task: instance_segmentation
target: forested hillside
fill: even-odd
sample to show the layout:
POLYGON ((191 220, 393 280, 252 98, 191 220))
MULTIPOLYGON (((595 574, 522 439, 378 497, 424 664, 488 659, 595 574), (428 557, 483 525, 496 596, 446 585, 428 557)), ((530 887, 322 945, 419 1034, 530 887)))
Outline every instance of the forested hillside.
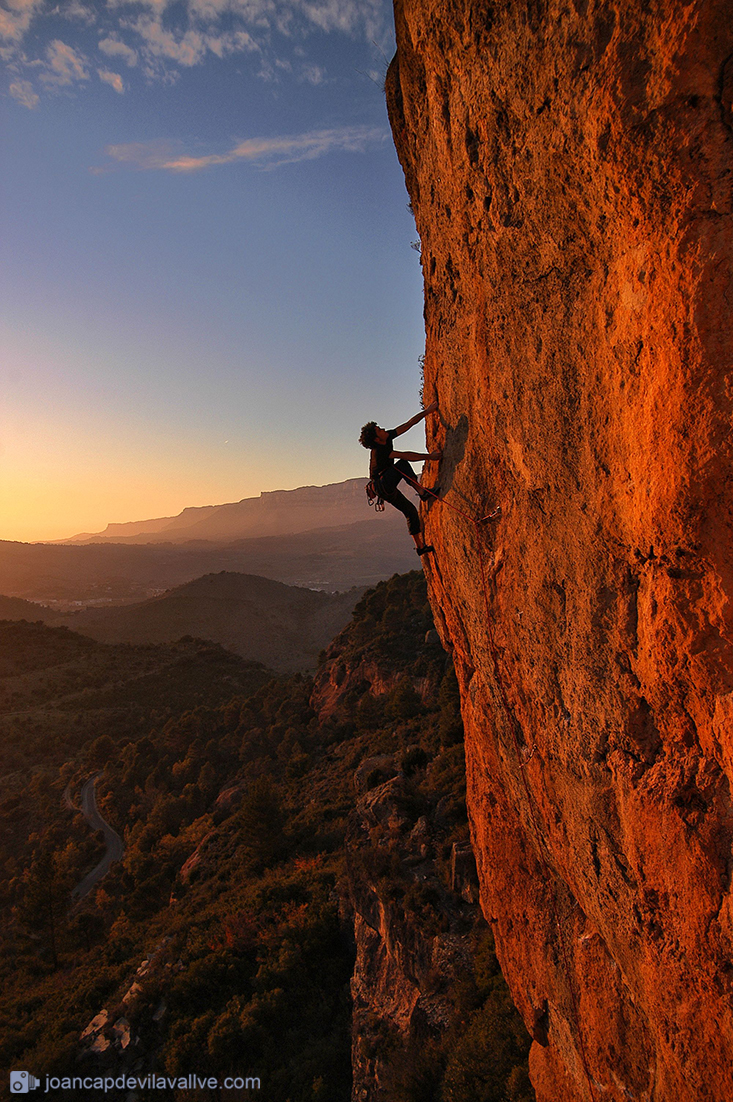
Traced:
MULTIPOLYGON (((3 719, 3 826, 3 845, 0 1052, 3 1064, 42 1076, 139 1075, 257 1076, 267 1102, 344 1102, 352 1095, 376 1102, 524 1102, 531 1097, 526 1074, 527 1040, 499 973, 490 933, 476 905, 464 800, 462 735, 455 678, 433 626, 421 573, 383 582, 360 601, 352 622, 323 655, 316 678, 273 678, 215 647, 106 647, 42 625, 5 624, 1 689, 30 711, 32 665, 55 704, 44 721, 36 710, 27 731, 12 718, 3 719), (102 846, 78 811, 81 784, 96 773, 99 811, 124 840, 124 857, 88 896, 74 902, 69 892, 100 857, 102 846), (99 671, 113 653, 125 653, 146 686, 145 656, 181 659, 181 679, 158 680, 157 694, 140 710, 99 671), (387 982, 390 951, 403 965, 400 988, 409 992, 410 1014, 399 1022, 377 996, 387 982), (364 942, 364 921, 373 906, 389 919, 392 941, 364 942), (94 736, 86 702, 109 709, 110 727, 94 736), (10 632, 23 641, 28 661, 11 660, 10 632), (83 686, 82 659, 90 672, 83 686)), ((227 1097, 226 1092, 141 1089, 136 1099, 227 1097)))

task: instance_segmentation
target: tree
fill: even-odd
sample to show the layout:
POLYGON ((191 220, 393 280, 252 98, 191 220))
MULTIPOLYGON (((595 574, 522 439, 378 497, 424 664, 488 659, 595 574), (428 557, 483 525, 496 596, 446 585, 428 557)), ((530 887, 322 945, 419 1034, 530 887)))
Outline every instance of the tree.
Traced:
POLYGON ((60 938, 64 926, 70 888, 69 875, 60 869, 56 856, 44 849, 35 852, 30 868, 26 870, 23 879, 23 897, 20 909, 21 920, 35 938, 39 939, 49 954, 54 971, 58 970, 60 938))
POLYGON ((422 702, 409 677, 405 674, 400 679, 390 693, 388 698, 387 715, 396 720, 408 720, 415 717, 422 709, 422 702))
POLYGON ((265 867, 274 862, 282 851, 284 842, 284 816, 276 789, 268 776, 261 776, 251 783, 241 805, 238 815, 238 824, 240 828, 242 848, 251 856, 258 865, 265 867))
POLYGON ((89 759, 94 766, 98 767, 102 767, 115 755, 117 748, 116 744, 109 735, 103 734, 93 741, 88 751, 89 759))

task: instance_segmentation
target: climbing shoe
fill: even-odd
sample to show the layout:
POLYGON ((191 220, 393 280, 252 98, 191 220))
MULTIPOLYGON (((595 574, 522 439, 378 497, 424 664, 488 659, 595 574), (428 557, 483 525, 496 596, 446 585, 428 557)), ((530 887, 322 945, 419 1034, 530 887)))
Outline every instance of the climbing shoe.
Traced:
POLYGON ((416 548, 416 553, 420 556, 424 555, 431 552, 434 552, 435 548, 431 545, 426 545, 421 548, 416 548))

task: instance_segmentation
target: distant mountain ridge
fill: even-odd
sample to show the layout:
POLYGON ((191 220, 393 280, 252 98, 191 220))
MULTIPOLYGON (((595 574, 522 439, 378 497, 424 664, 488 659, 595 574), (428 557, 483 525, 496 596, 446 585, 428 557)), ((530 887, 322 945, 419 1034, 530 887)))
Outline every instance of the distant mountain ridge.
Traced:
POLYGON ((286 535, 321 528, 340 526, 364 520, 365 510, 364 477, 322 486, 306 486, 291 490, 265 491, 257 497, 247 498, 235 503, 186 508, 176 516, 120 523, 110 523, 103 532, 78 534, 68 539, 53 541, 60 544, 111 543, 180 543, 190 541, 230 542, 253 537, 286 535))

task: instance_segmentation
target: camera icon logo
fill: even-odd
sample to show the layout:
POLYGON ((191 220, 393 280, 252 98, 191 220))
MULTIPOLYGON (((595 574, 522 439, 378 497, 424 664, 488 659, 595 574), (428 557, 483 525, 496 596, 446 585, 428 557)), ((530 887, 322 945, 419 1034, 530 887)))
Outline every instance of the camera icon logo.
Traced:
POLYGON ((35 1089, 40 1085, 40 1080, 27 1071, 10 1071, 10 1090, 12 1094, 23 1094, 35 1089))

